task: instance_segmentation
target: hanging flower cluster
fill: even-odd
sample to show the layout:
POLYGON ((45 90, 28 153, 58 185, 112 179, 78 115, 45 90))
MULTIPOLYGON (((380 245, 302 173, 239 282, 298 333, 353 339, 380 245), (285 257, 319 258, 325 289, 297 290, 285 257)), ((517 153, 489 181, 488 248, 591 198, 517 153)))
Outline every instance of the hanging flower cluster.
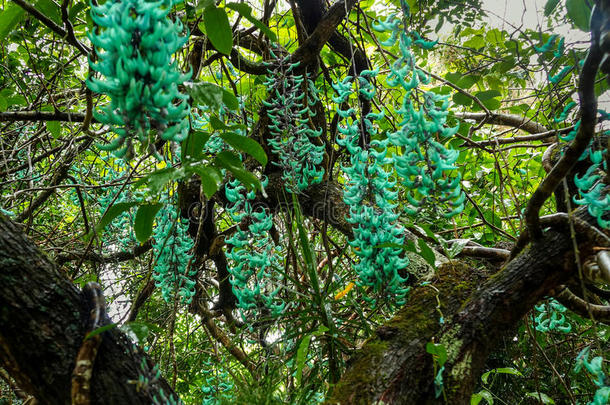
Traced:
POLYGON ((167 203, 157 214, 157 224, 152 235, 154 239, 153 250, 157 259, 155 264, 153 277, 156 282, 156 287, 161 288, 162 295, 166 302, 171 302, 178 293, 183 304, 189 304, 195 292, 195 280, 196 272, 189 264, 190 256, 189 252, 193 246, 193 242, 188 233, 188 224, 182 222, 173 205, 167 203))
MULTIPOLYGON (((606 229, 610 229, 610 221, 603 219, 610 210, 610 197, 605 191, 606 185, 603 180, 606 175, 608 169, 605 157, 607 150, 600 150, 594 147, 594 140, 593 139, 579 160, 589 159, 591 164, 586 172, 581 176, 575 174, 574 183, 579 190, 581 198, 574 197, 574 202, 579 205, 586 205, 589 213, 596 218, 599 226, 606 229)), ((577 104, 574 102, 569 102, 558 116, 553 119, 558 123, 564 122, 577 104)), ((581 123, 579 119, 574 126, 573 130, 563 136, 560 136, 561 140, 568 142, 572 141, 576 136, 579 130, 581 123)), ((610 118, 609 114, 602 110, 598 110, 600 117, 599 122, 602 122, 610 118)), ((610 131, 606 131, 605 136, 610 135, 610 131)))
POLYGON ((301 191, 311 185, 321 183, 324 173, 324 169, 319 167, 322 162, 324 154, 324 145, 313 145, 312 140, 321 135, 322 129, 316 130, 312 128, 312 117, 316 114, 310 109, 318 100, 317 90, 314 84, 310 79, 306 79, 301 75, 294 74, 293 70, 299 63, 286 66, 280 59, 278 66, 273 70, 268 70, 269 75, 265 83, 268 92, 272 98, 270 102, 264 101, 268 116, 271 121, 270 130, 272 137, 269 141, 272 151, 278 155, 279 161, 274 163, 282 168, 287 191, 293 193, 301 191))
MULTIPOLYGON (((370 147, 361 148, 358 143, 361 125, 359 120, 350 118, 355 109, 338 110, 338 114, 345 120, 345 125, 339 125, 338 130, 344 137, 336 142, 346 148, 350 155, 350 166, 344 167, 347 183, 343 199, 350 208, 350 214, 347 221, 353 225, 354 240, 349 242, 360 260, 354 267, 359 276, 359 285, 372 287, 374 294, 390 301, 395 300, 397 305, 403 305, 408 288, 401 287, 406 279, 399 275, 399 271, 405 269, 408 264, 408 259, 400 257, 402 250, 392 247, 377 247, 386 244, 402 244, 404 239, 404 229, 397 221, 399 215, 395 212, 398 194, 394 189, 396 184, 387 168, 392 167, 393 159, 387 156, 388 139, 371 141, 370 147)), ((362 72, 358 78, 359 92, 364 98, 371 100, 375 94, 375 87, 368 81, 378 73, 370 70, 362 72)), ((350 76, 341 82, 332 85, 339 95, 332 100, 339 104, 344 103, 353 92, 350 76)), ((362 120, 364 129, 372 139, 377 135, 374 121, 383 119, 383 112, 367 114, 362 120)), ((373 303, 377 300, 372 298, 373 303)))
POLYGON ((558 331, 564 333, 569 333, 572 328, 571 324, 566 319, 564 313, 568 309, 554 299, 550 299, 548 303, 535 306, 535 309, 540 313, 534 319, 537 331, 543 332, 554 331, 558 331))
MULTIPOLYGON (((228 256, 234 263, 229 269, 233 291, 238 300, 238 306, 245 321, 252 318, 247 316, 248 312, 256 312, 264 308, 270 311, 271 317, 277 317, 283 312, 285 304, 278 296, 282 279, 278 270, 281 268, 279 261, 278 248, 270 237, 269 232, 273 224, 273 220, 264 207, 256 209, 252 204, 256 194, 254 190, 248 192, 238 180, 233 180, 227 184, 225 189, 226 196, 231 205, 227 209, 231 216, 232 220, 238 224, 238 228, 234 235, 225 241, 233 246, 228 256)), ((264 188, 268 185, 268 179, 263 179, 262 184, 264 188)))
POLYGON ((204 361, 203 363, 206 368, 205 372, 207 373, 206 382, 201 388, 204 395, 201 405, 216 405, 222 403, 231 403, 234 399, 233 390, 235 385, 230 380, 231 377, 229 373, 223 370, 219 371, 216 364, 210 361, 204 361))
POLYGON ((589 405, 606 405, 610 400, 610 387, 606 383, 607 378, 603 369, 603 358, 600 356, 595 357, 590 362, 588 359, 590 351, 590 347, 586 346, 579 354, 576 359, 576 363, 574 367, 574 373, 578 374, 584 366, 587 371, 594 379, 594 383, 598 388, 595 394, 592 402, 589 402, 589 405))
MULTIPOLYGON (((396 131, 388 134, 392 144, 398 147, 403 152, 394 156, 395 168, 407 190, 407 198, 411 206, 407 208, 407 212, 415 214, 425 201, 433 199, 449 205, 450 211, 443 215, 450 217, 461 213, 464 207, 465 195, 461 190, 459 173, 451 174, 458 168, 454 165, 459 156, 459 152, 445 147, 442 143, 458 131, 459 125, 452 128, 446 127, 449 102, 448 97, 423 90, 422 103, 417 108, 412 99, 412 92, 421 83, 427 84, 430 80, 428 76, 416 66, 414 56, 410 48, 413 41, 401 25, 401 20, 392 15, 383 21, 372 26, 376 31, 390 31, 391 37, 382 43, 386 46, 394 46, 398 41, 400 56, 390 67, 390 73, 387 78, 388 85, 402 88, 404 94, 401 107, 395 111, 403 118, 398 123, 396 131)), ((424 41, 415 33, 411 33, 416 38, 414 44, 425 49, 432 48, 436 42, 424 41)), ((404 12, 408 16, 408 8, 404 12)))
POLYGON ((88 35, 98 54, 98 62, 89 61, 91 68, 104 76, 104 81, 91 76, 86 83, 92 91, 108 95, 111 102, 94 113, 96 120, 109 125, 118 136, 111 143, 99 147, 104 150, 113 150, 118 157, 133 155, 133 143, 135 139, 154 148, 148 134, 154 128, 162 139, 180 142, 186 138, 189 129, 187 96, 179 92, 178 85, 190 78, 190 74, 182 74, 170 57, 185 44, 188 38, 179 34, 184 30, 180 21, 172 22, 168 17, 171 7, 180 1, 172 0, 147 1, 143 0, 109 0, 100 5, 91 5, 91 18, 99 28, 98 34, 89 31, 88 35), (173 103, 177 100, 182 100, 178 105, 173 103))

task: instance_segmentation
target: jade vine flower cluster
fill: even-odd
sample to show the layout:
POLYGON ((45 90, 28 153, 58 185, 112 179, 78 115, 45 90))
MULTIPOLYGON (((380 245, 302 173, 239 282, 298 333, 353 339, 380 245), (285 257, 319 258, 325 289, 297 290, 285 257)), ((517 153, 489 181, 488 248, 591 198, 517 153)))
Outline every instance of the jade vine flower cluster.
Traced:
POLYGON ((292 72, 298 64, 285 66, 280 59, 277 66, 274 70, 268 70, 269 75, 265 83, 268 93, 271 97, 271 102, 263 101, 268 116, 271 122, 270 129, 272 137, 269 141, 272 151, 278 155, 279 161, 273 163, 282 168, 287 191, 292 193, 301 191, 311 185, 321 183, 324 173, 324 169, 319 167, 322 162, 324 154, 324 145, 315 145, 312 140, 321 135, 322 129, 316 130, 312 128, 312 118, 316 114, 310 109, 318 100, 317 89, 312 81, 292 72))
MULTIPOLYGON (((270 311, 271 317, 277 317, 283 312, 285 304, 278 296, 280 289, 281 276, 278 270, 281 269, 278 248, 270 237, 269 232, 273 224, 273 218, 263 206, 257 209, 251 204, 256 195, 254 190, 247 192, 245 188, 237 179, 226 184, 225 192, 230 205, 227 209, 233 221, 238 224, 238 228, 234 235, 227 239, 226 243, 233 246, 228 256, 234 263, 229 269, 233 291, 238 300, 238 304, 244 321, 253 321, 248 312, 260 315, 260 311, 264 308, 270 311)), ((268 178, 261 181, 264 188, 268 183, 268 178)))
POLYGON ((101 149, 115 151, 115 156, 122 157, 133 155, 133 144, 136 139, 153 150, 152 129, 162 139, 180 142, 186 138, 189 128, 188 114, 190 108, 186 100, 188 96, 179 92, 178 86, 190 77, 190 73, 182 74, 171 56, 185 44, 188 38, 179 34, 184 30, 180 21, 172 22, 168 17, 171 7, 179 1, 172 0, 146 1, 142 0, 109 0, 100 5, 91 5, 91 18, 98 27, 97 33, 89 32, 89 37, 96 50, 98 61, 89 61, 90 67, 101 75, 103 80, 92 76, 86 82, 91 91, 107 95, 111 101, 93 114, 99 122, 109 125, 118 136, 109 144, 101 145, 101 149))
POLYGON ((193 246, 193 242, 188 233, 188 223, 183 223, 176 210, 174 205, 167 202, 157 215, 157 225, 154 230, 153 235, 154 240, 153 249, 156 259, 153 277, 156 282, 156 287, 161 289, 162 295, 166 302, 172 301, 177 293, 181 298, 181 302, 189 305, 195 292, 195 280, 196 272, 189 264, 190 256, 189 252, 193 246))
POLYGON ((382 43, 386 46, 394 46, 397 42, 400 53, 396 61, 391 65, 387 81, 389 86, 402 88, 403 92, 402 104, 396 111, 401 118, 397 125, 397 130, 389 134, 390 142, 403 152, 394 156, 395 168, 408 192, 406 196, 410 204, 406 211, 415 214, 425 201, 434 200, 442 204, 448 204, 450 210, 443 215, 450 217, 459 214, 464 208, 465 195, 461 190, 460 184, 461 176, 457 173, 455 164, 459 156, 459 152, 445 147, 443 143, 458 131, 459 124, 452 128, 446 126, 449 105, 448 96, 441 95, 428 91, 419 91, 422 95, 417 106, 413 97, 413 91, 420 83, 428 84, 430 79, 415 63, 415 58, 410 48, 412 43, 424 49, 431 49, 436 42, 425 41, 416 33, 407 34, 399 19, 392 15, 384 21, 374 24, 373 28, 378 31, 389 31, 392 35, 382 43))
MULTIPOLYGON (((337 140, 338 144, 345 147, 349 153, 351 165, 343 168, 347 179, 343 200, 350 206, 350 213, 347 220, 353 227, 354 239, 349 242, 359 260, 354 267, 359 277, 358 285, 372 287, 374 295, 386 301, 402 305, 408 289, 401 285, 407 280, 398 273, 407 267, 408 259, 401 257, 401 249, 388 246, 379 246, 384 244, 401 245, 404 239, 404 229, 398 222, 399 215, 394 211, 397 205, 398 194, 395 190, 396 181, 391 179, 391 173, 385 169, 392 166, 393 158, 388 156, 388 139, 373 139, 378 137, 374 121, 382 119, 384 113, 370 113, 363 119, 364 129, 372 139, 371 144, 363 149, 358 143, 361 129, 360 120, 350 118, 354 113, 354 109, 344 110, 339 108, 337 112, 346 124, 339 125, 338 130, 343 137, 337 140)), ((358 79, 359 94, 370 100, 375 96, 375 88, 368 80, 378 72, 368 70, 362 72, 358 79)), ((351 83, 352 77, 348 77, 341 82, 333 85, 338 94, 334 101, 340 104, 346 101, 353 92, 351 83)), ((375 304, 376 298, 366 298, 375 304)))

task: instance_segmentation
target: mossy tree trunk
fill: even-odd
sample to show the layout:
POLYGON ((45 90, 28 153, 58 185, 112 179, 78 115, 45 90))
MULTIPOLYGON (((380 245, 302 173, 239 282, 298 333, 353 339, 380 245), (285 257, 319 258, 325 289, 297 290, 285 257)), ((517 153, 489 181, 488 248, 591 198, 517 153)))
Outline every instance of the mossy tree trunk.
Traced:
MULTIPOLYGON (((352 358, 344 375, 327 402, 333 404, 368 404, 380 401, 385 404, 430 404, 434 403, 469 404, 471 395, 490 353, 497 348, 503 338, 514 333, 519 320, 541 299, 559 285, 564 283, 576 274, 573 242, 568 229, 545 232, 543 239, 528 247, 496 273, 490 276, 456 261, 443 264, 438 270, 437 279, 429 285, 417 287, 412 293, 406 305, 388 322, 377 330, 374 338, 369 339, 352 358), (425 349, 428 341, 443 345, 448 355, 442 374, 443 392, 437 397, 434 386, 435 370, 433 358, 425 349)), ((578 239, 581 258, 591 254, 592 242, 578 239)))

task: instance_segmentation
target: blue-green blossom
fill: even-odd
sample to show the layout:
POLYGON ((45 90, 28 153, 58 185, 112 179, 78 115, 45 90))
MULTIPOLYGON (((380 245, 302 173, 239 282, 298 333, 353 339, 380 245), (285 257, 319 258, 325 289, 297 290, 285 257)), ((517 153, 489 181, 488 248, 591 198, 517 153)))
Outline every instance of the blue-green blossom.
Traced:
POLYGON ((322 134, 322 129, 315 130, 312 125, 312 119, 315 115, 311 108, 318 102, 317 90, 313 82, 300 75, 293 74, 293 69, 299 64, 287 65, 280 63, 275 70, 269 70, 269 75, 265 83, 268 92, 271 97, 271 102, 263 101, 268 116, 271 122, 269 127, 272 137, 269 141, 272 151, 278 155, 279 162, 272 162, 282 168, 286 191, 293 193, 301 191, 311 185, 321 183, 324 173, 324 169, 320 167, 324 154, 324 145, 314 145, 313 140, 322 134))
MULTIPOLYGON (((258 315, 261 309, 265 308, 269 310, 272 317, 277 317, 283 312, 285 304, 278 295, 282 279, 279 255, 279 249, 270 237, 269 232, 273 224, 273 219, 264 207, 254 207, 252 203, 256 195, 254 190, 248 191, 237 179, 226 185, 225 192, 230 205, 227 209, 231 216, 232 220, 238 224, 237 232, 225 241, 233 246, 227 256, 233 261, 229 269, 231 276, 231 284, 244 320, 252 319, 247 316, 248 312, 253 312, 258 315)), ((264 188, 269 183, 266 178, 261 182, 264 188)))
POLYGON ((108 96, 111 102, 94 112, 95 119, 109 125, 118 136, 111 143, 99 147, 105 150, 113 150, 118 157, 133 155, 133 143, 136 139, 152 148, 153 140, 149 131, 154 130, 161 139, 180 142, 186 138, 189 128, 187 95, 179 93, 178 86, 190 77, 190 73, 185 75, 178 68, 176 62, 172 62, 172 55, 186 43, 188 37, 179 35, 184 30, 180 21, 172 22, 168 17, 171 7, 180 1, 170 0, 149 1, 143 0, 108 0, 100 5, 91 5, 91 18, 98 27, 97 33, 89 31, 88 35, 97 52, 98 62, 89 61, 91 68, 99 73, 103 79, 91 76, 86 83, 91 90, 108 96))
POLYGON ((196 270, 191 267, 189 262, 191 257, 190 252, 194 244, 188 233, 188 223, 180 218, 173 204, 166 204, 157 215, 157 224, 153 233, 154 240, 153 249, 156 259, 153 277, 156 282, 156 287, 161 289, 162 295, 166 302, 173 301, 179 294, 182 303, 186 304, 190 303, 195 292, 195 282, 196 270))

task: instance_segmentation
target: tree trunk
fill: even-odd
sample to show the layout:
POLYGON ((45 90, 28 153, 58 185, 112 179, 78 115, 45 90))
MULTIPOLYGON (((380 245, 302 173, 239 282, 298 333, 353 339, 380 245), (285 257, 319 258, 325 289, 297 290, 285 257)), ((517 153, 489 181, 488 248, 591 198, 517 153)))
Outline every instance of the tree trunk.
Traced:
MULTIPOLYGON (((495 274, 488 276, 459 262, 445 263, 438 269, 437 278, 430 286, 421 286, 413 291, 407 304, 399 310, 395 317, 376 331, 376 336, 368 340, 352 358, 345 373, 328 402, 332 404, 368 404, 382 401, 386 404, 429 404, 442 402, 444 396, 449 404, 469 404, 471 395, 488 357, 504 337, 512 335, 520 319, 540 300, 554 288, 565 282, 575 274, 575 259, 569 229, 546 231, 542 240, 527 248, 495 274), (434 386, 435 379, 433 357, 425 350, 428 342, 441 343, 447 352, 447 361, 442 372, 443 392, 437 397, 434 386)), ((592 243, 581 233, 578 240, 581 259, 592 253, 592 243)), ((578 214, 592 222, 591 218, 581 209, 578 214)))
MULTIPOLYGON (((31 394, 42 404, 70 404, 71 375, 75 365, 75 359, 87 331, 90 307, 80 292, 32 242, 27 239, 16 225, 0 214, 0 367, 5 368, 20 387, 31 394)), ((119 329, 113 328, 102 333, 102 341, 95 359, 91 384, 91 404, 150 404, 154 396, 162 398, 161 389, 167 398, 174 392, 164 379, 154 379, 153 364, 119 329), (150 384, 136 384, 140 376, 149 378, 150 384)))

